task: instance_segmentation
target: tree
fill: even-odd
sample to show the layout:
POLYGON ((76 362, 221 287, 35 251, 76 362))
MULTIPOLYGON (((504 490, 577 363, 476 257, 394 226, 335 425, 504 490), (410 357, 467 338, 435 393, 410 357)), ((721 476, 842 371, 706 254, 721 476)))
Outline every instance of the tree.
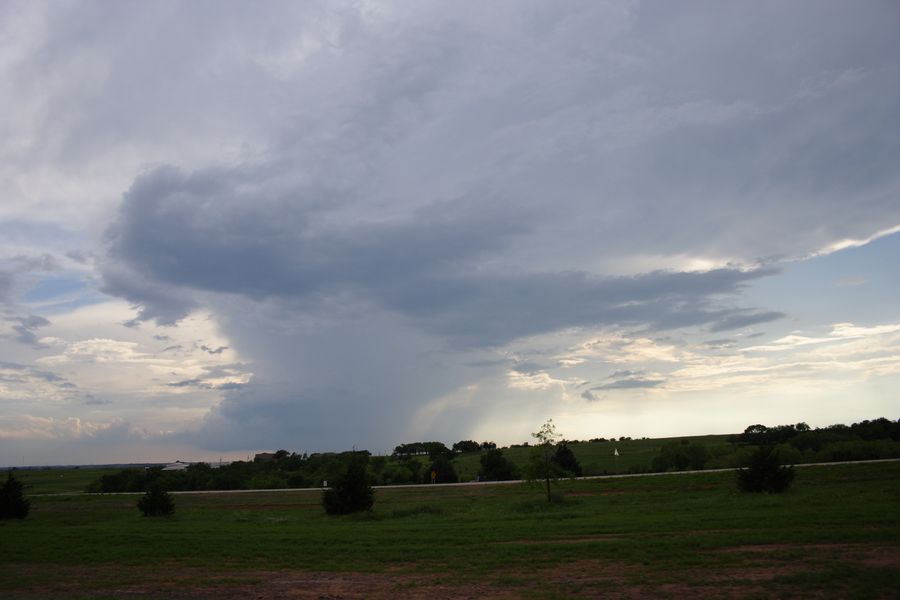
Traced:
POLYGON ((754 445, 759 445, 765 442, 766 435, 769 428, 761 424, 755 424, 747 427, 739 437, 739 440, 743 443, 754 445))
POLYGON ((24 519, 28 514, 30 507, 30 501, 24 498, 23 491, 23 486, 21 482, 13 476, 12 470, 9 470, 6 483, 0 484, 0 519, 12 519, 10 518, 24 519))
POLYGON ((561 469, 574 477, 578 477, 582 476, 582 469, 574 454, 565 441, 557 445, 556 451, 553 457, 553 462, 561 469))
POLYGON ((458 442, 453 444, 452 448, 453 452, 458 453, 476 452, 481 449, 480 445, 476 442, 472 440, 462 440, 458 442))
POLYGON ((744 492, 757 492, 780 493, 785 492, 790 486, 794 478, 794 471, 792 467, 781 466, 777 449, 771 447, 761 446, 752 454, 747 469, 739 469, 737 473, 737 481, 739 489, 744 492))
POLYGON ((489 449, 482 453, 480 460, 479 479, 485 481, 503 481, 517 479, 518 475, 515 465, 504 456, 502 450, 494 448, 489 449))
POLYGON ((444 455, 438 455, 433 460, 429 470, 425 474, 425 482, 428 483, 432 482, 431 476, 433 472, 435 475, 434 483, 458 483, 458 476, 450 459, 444 455))
POLYGON ((660 453, 652 461, 652 470, 659 472, 672 470, 683 471, 689 469, 699 470, 703 469, 709 457, 708 449, 700 443, 691 443, 686 440, 679 442, 674 442, 667 444, 660 448, 660 453))
POLYGON ((528 467, 528 479, 532 481, 544 480, 548 502, 553 502, 553 497, 550 486, 552 481, 556 481, 564 472, 553 460, 557 441, 560 437, 551 418, 542 425, 539 431, 532 433, 532 437, 536 439, 537 443, 534 447, 528 467))
POLYGON ((138 501, 137 506, 144 516, 167 516, 173 514, 175 509, 174 501, 165 489, 161 485, 154 483, 149 488, 142 498, 138 501))
POLYGON ((374 491, 370 484, 367 468, 368 460, 368 454, 354 452, 348 457, 345 470, 333 482, 333 486, 324 492, 322 498, 323 507, 328 515, 339 515, 371 510, 374 503, 374 491))
POLYGON ((430 459, 434 459, 440 455, 452 455, 453 451, 440 442, 433 441, 431 442, 418 442, 401 444, 394 448, 394 455, 401 458, 418 455, 428 454, 430 459))

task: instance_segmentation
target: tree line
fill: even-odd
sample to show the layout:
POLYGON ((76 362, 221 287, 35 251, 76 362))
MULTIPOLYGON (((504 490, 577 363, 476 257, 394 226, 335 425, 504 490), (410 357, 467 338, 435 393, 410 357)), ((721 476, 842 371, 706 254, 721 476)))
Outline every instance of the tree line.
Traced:
MULTIPOLYGON (((882 418, 848 425, 835 425, 814 429, 803 423, 768 427, 760 424, 750 425, 743 433, 731 436, 728 447, 712 447, 696 441, 684 440, 662 445, 649 464, 629 467, 628 472, 654 472, 747 467, 756 446, 771 446, 782 464, 791 464, 900 457, 900 422, 882 418)), ((353 452, 300 454, 279 450, 269 462, 238 461, 216 468, 204 463, 193 464, 180 471, 165 471, 160 467, 145 469, 126 469, 105 475, 91 483, 87 492, 143 492, 156 482, 169 490, 218 490, 316 487, 337 480, 353 452)), ((372 456, 365 450, 358 452, 366 457, 366 469, 372 485, 455 483, 460 479, 454 462, 462 454, 478 453, 479 463, 476 478, 482 481, 500 481, 527 478, 535 466, 529 463, 515 464, 495 443, 462 440, 449 447, 441 442, 412 442, 398 445, 391 456, 372 456)), ((577 446, 585 442, 563 440, 553 445, 550 461, 556 471, 567 477, 598 473, 595 468, 586 473, 576 456, 577 446)))
POLYGON ((793 464, 900 458, 900 421, 879 418, 874 420, 866 420, 849 425, 839 424, 814 429, 805 423, 778 425, 770 427, 760 424, 750 425, 740 434, 729 436, 730 447, 722 449, 712 449, 700 443, 684 440, 664 445, 651 463, 652 471, 691 470, 744 467, 748 465, 757 447, 770 447, 781 464, 793 464))

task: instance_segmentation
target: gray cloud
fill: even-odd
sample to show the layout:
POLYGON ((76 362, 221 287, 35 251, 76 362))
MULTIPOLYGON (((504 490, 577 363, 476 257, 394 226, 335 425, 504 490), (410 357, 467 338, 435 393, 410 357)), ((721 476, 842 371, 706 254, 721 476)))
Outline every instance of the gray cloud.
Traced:
POLYGON ((644 376, 645 372, 641 370, 620 369, 615 371, 608 376, 608 378, 613 379, 617 379, 635 377, 639 377, 644 376))
POLYGON ((239 388, 223 390, 224 400, 207 415, 198 429, 172 435, 172 440, 195 443, 212 450, 227 450, 242 446, 265 448, 274 445, 289 443, 298 449, 313 440, 320 447, 337 449, 344 445, 333 440, 329 442, 322 438, 321 431, 341 431, 341 439, 356 440, 361 447, 371 444, 373 438, 372 431, 382 424, 387 415, 378 416, 381 412, 361 397, 348 390, 339 388, 319 389, 307 389, 299 393, 267 385, 254 385, 239 388), (347 406, 353 406, 355 410, 347 412, 347 406))
POLYGON ((193 379, 181 380, 176 382, 168 383, 167 386, 172 387, 194 387, 203 386, 203 381, 198 378, 191 378, 193 379))
POLYGON ((56 390, 64 397, 71 399, 91 398, 90 394, 83 393, 78 386, 57 373, 29 365, 6 361, 0 361, 0 383, 12 384, 12 388, 7 393, 7 398, 14 398, 20 396, 22 391, 36 385, 49 384, 51 388, 56 390))
POLYGON ((702 273, 655 272, 631 277, 604 277, 578 271, 546 272, 492 272, 478 266, 503 252, 511 237, 524 234, 525 226, 513 224, 523 216, 504 216, 469 209, 468 203, 431 207, 399 222, 362 224, 349 228, 315 231, 303 203, 297 205, 229 199, 228 175, 220 182, 207 171, 195 179, 164 168, 145 175, 125 197, 118 221, 109 230, 109 260, 105 271, 107 292, 119 294, 142 306, 139 318, 171 323, 197 304, 197 293, 231 293, 257 300, 272 298, 304 302, 308 311, 323 302, 360 301, 375 302, 462 346, 499 345, 520 337, 572 326, 651 323, 659 327, 677 327, 709 323, 716 331, 778 318, 782 314, 726 307, 713 303, 709 296, 735 293, 748 281, 773 273, 772 269, 719 269, 702 273), (206 194, 226 196, 213 205, 206 194), (122 282, 141 282, 136 288, 122 282))
MULTIPOLYGON (((150 165, 125 191, 96 260, 104 291, 135 304, 139 323, 176 324, 195 308, 211 309, 233 349, 254 364, 255 382, 223 391, 223 401, 195 434, 212 445, 316 435, 337 428, 356 440, 379 426, 393 442, 417 407, 454 391, 477 375, 503 370, 511 361, 491 363, 471 352, 572 328, 606 326, 662 331, 695 326, 707 332, 740 329, 784 317, 777 307, 742 306, 740 294, 752 282, 776 273, 778 258, 808 255, 844 238, 864 238, 899 223, 900 141, 894 127, 900 101, 896 5, 889 3, 755 3, 743 5, 637 3, 613 6, 595 2, 384 5, 375 12, 356 2, 256 7, 140 4, 114 10, 99 2, 56 9, 9 73, 9 90, 48 91, 42 102, 9 101, 8 105, 47 107, 30 119, 26 158, 50 156, 67 170, 82 173, 88 156, 102 164, 124 148, 150 165), (706 271, 686 271, 695 264, 719 265, 706 271)), ((655 380, 624 374, 606 386, 647 387, 655 380)), ((14 275, 0 268, 0 299, 14 297, 14 275)), ((23 341, 35 330, 16 321, 23 341)), ((205 385, 205 376, 173 385, 205 385)))
POLYGON ((17 342, 31 347, 35 349, 44 349, 44 345, 40 343, 37 330, 52 323, 43 316, 28 313, 28 309, 18 305, 19 297, 23 290, 21 280, 32 274, 50 273, 61 270, 60 262, 53 256, 45 253, 37 255, 16 255, 0 262, 0 306, 5 314, 0 319, 13 324, 11 328, 13 332, 12 338, 17 342))
POLYGON ((83 265, 87 265, 91 259, 91 255, 81 250, 70 250, 65 253, 65 256, 79 264, 83 265))
POLYGON ((13 274, 7 271, 0 270, 0 303, 7 303, 11 301, 14 281, 13 274))
POLYGON ((776 311, 767 311, 743 310, 728 314, 723 316, 714 322, 710 330, 716 332, 743 328, 758 324, 773 321, 785 317, 784 313, 776 311))
POLYGON ((47 254, 39 255, 16 255, 0 261, 0 305, 11 305, 16 301, 17 280, 28 273, 37 272, 51 272, 60 270, 59 261, 51 255, 47 254))
POLYGON ((516 361, 510 367, 510 369, 519 373, 526 374, 533 374, 544 371, 551 367, 551 365, 544 364, 528 361, 516 361))
POLYGON ((720 338, 718 339, 707 340, 704 344, 707 347, 713 349, 719 349, 732 348, 736 346, 737 344, 736 340, 729 338, 720 338))
POLYGON ((639 389, 648 388, 653 388, 662 385, 666 381, 659 379, 630 378, 617 380, 610 383, 590 388, 590 391, 611 390, 639 389))
POLYGON ((29 315, 25 317, 16 317, 8 318, 5 320, 17 323, 12 328, 15 333, 14 339, 20 343, 28 345, 37 348, 45 347, 39 342, 39 338, 35 331, 40 328, 50 325, 50 321, 47 319, 38 315, 29 315))
POLYGON ((114 404, 112 400, 104 399, 99 399, 91 395, 88 395, 82 404, 89 406, 106 406, 114 404))
POLYGON ((205 345, 200 345, 200 349, 206 352, 211 355, 216 355, 221 353, 228 349, 228 346, 220 346, 216 348, 212 348, 205 345))

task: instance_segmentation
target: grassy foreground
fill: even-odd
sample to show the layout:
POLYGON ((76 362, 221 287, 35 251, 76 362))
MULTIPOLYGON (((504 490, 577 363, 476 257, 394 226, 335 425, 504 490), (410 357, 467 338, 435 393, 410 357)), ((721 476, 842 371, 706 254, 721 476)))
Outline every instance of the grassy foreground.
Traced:
POLYGON ((462 596, 552 598, 704 595, 708 597, 895 597, 900 565, 900 463, 826 466, 798 469, 794 488, 783 496, 739 494, 732 473, 708 473, 561 482, 559 489, 566 501, 548 506, 537 489, 522 485, 455 487, 428 486, 378 491, 373 514, 338 518, 324 516, 316 491, 264 492, 176 496, 176 516, 169 518, 141 518, 135 507, 136 496, 33 496, 31 514, 27 520, 0 523, 0 590, 8 598, 83 597, 230 598, 227 590, 268 598, 290 572, 296 585, 304 574, 330 572, 309 581, 357 582, 369 592, 344 589, 340 597, 455 597, 462 596))

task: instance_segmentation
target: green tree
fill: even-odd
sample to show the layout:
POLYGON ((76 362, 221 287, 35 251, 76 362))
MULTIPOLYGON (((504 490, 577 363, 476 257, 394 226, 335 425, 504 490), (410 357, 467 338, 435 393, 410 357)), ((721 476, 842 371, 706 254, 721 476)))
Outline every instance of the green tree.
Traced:
POLYGON ((430 467, 424 476, 426 483, 431 483, 431 474, 435 473, 434 483, 458 483, 458 477, 453 464, 447 456, 438 454, 432 462, 430 467))
POLYGON ((556 482, 559 477, 566 473, 554 461, 557 441, 561 438, 550 418, 537 432, 532 433, 532 437, 536 440, 527 469, 527 474, 530 481, 544 481, 548 502, 552 502, 554 498, 551 492, 551 482, 556 482))
POLYGON ((785 492, 790 486, 794 478, 794 471, 792 467, 782 466, 777 450, 772 447, 761 446, 752 454, 747 469, 739 469, 737 473, 737 483, 740 490, 744 492, 756 492, 779 493, 785 492))
POLYGON ((517 479, 518 475, 515 465, 504 456, 502 450, 495 448, 483 451, 480 460, 479 479, 485 481, 501 481, 517 479))
POLYGON ((709 458, 709 450, 703 445, 695 442, 691 443, 686 440, 679 442, 674 442, 664 445, 657 456, 652 459, 652 470, 659 472, 674 470, 681 471, 690 469, 699 470, 703 469, 709 458))
POLYGON ((12 470, 9 470, 6 483, 0 484, 0 519, 12 519, 10 518, 24 519, 28 514, 30 507, 30 501, 25 498, 23 492, 23 486, 21 482, 13 476, 12 470))
POLYGON ((339 515, 371 510, 374 503, 374 491, 370 484, 367 467, 368 461, 368 453, 352 452, 347 459, 345 470, 333 482, 333 486, 324 492, 322 498, 323 507, 328 515, 339 515))
POLYGON ((150 485, 147 491, 138 502, 137 506, 144 516, 167 516, 173 514, 175 509, 174 501, 165 489, 160 485, 155 483, 150 485))
POLYGON ((552 461, 562 470, 574 477, 578 477, 582 476, 582 469, 575 456, 573 451, 569 447, 565 441, 558 444, 552 461))
POLYGON ((454 443, 452 447, 453 452, 458 453, 478 452, 482 447, 476 442, 472 440, 461 440, 461 441, 454 443))

